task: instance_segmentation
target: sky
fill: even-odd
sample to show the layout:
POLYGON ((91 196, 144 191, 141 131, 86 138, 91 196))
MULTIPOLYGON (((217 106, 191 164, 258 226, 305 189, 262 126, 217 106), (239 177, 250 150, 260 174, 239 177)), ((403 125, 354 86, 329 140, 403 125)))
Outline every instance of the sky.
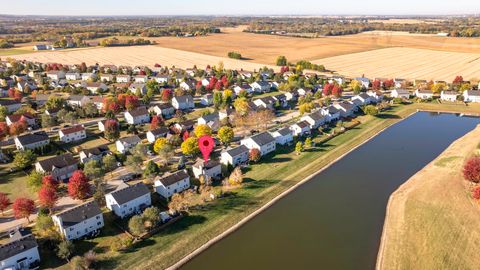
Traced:
POLYGON ((334 0, 241 0, 235 1, 221 0, 115 0, 9 0, 0 0, 0 14, 29 15, 89 15, 93 16, 106 15, 224 15, 351 15, 446 15, 469 14, 480 14, 480 0, 394 0, 334 0))

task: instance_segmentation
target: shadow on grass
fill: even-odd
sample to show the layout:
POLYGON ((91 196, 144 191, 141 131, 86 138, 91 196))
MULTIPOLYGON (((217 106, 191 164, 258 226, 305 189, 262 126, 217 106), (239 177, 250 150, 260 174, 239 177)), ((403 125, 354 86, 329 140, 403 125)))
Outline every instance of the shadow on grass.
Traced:
POLYGON ((377 115, 377 118, 384 119, 400 119, 401 117, 397 115, 393 114, 381 114, 377 115))

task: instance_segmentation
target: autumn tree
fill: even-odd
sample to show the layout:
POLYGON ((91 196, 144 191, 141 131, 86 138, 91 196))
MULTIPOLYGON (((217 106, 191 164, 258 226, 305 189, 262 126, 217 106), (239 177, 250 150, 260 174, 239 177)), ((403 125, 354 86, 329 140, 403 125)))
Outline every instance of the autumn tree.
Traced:
POLYGON ((232 172, 229 177, 228 180, 229 184, 235 186, 241 185, 243 182, 243 174, 240 167, 236 167, 232 172))
POLYGON ((218 131, 218 139, 225 145, 230 143, 234 137, 234 133, 232 128, 228 126, 222 126, 218 131))
POLYGON ((56 190, 58 189, 59 182, 56 180, 50 175, 47 175, 42 177, 42 186, 45 187, 47 187, 56 190))
POLYGON ((69 180, 68 185, 68 193, 71 198, 76 199, 83 200, 87 198, 90 194, 91 190, 90 191, 90 186, 88 182, 88 179, 85 175, 81 170, 76 170, 72 175, 69 180))
POLYGON ((212 134, 212 130, 208 125, 204 124, 199 124, 201 125, 197 125, 194 130, 194 133, 197 138, 199 138, 205 135, 211 136, 212 134))
POLYGON ((5 193, 0 192, 0 213, 1 211, 3 216, 4 212, 8 207, 11 203, 10 199, 8 197, 5 193))
POLYGON ((35 212, 35 205, 33 200, 26 198, 17 198, 14 202, 12 207, 13 209, 14 215, 16 219, 26 218, 28 222, 29 224, 30 222, 29 216, 35 212))
POLYGON ((332 95, 333 95, 338 98, 342 96, 342 94, 343 90, 341 86, 335 85, 334 85, 332 89, 332 95))
POLYGON ((25 151, 19 151, 14 157, 13 163, 16 167, 20 169, 24 169, 30 166, 35 162, 37 158, 36 154, 32 151, 31 150, 27 150, 25 151))
POLYGON ((161 97, 162 95, 162 101, 166 102, 170 101, 173 97, 173 93, 171 89, 163 89, 162 92, 161 97))
POLYGON ((349 86, 350 86, 350 87, 354 93, 355 94, 359 94, 362 89, 362 85, 360 81, 356 80, 352 80, 349 86))
POLYGON ((131 110, 132 110, 139 106, 139 101, 138 97, 133 95, 130 95, 126 97, 125 102, 125 108, 130 111, 131 110))
POLYGON ((311 148, 313 143, 311 138, 309 137, 307 137, 304 143, 304 147, 307 149, 311 148))
POLYGON ((372 82, 372 86, 373 90, 380 90, 381 86, 382 86, 382 82, 379 80, 377 79, 372 82))
POLYGON ((22 119, 21 120, 13 123, 9 126, 9 132, 11 136, 19 135, 26 131, 28 127, 28 125, 26 121, 22 119))
POLYGON ((117 120, 111 119, 107 119, 104 126, 105 128, 105 132, 104 130, 105 136, 106 138, 111 141, 114 141, 118 139, 120 135, 119 124, 117 120))
POLYGON ((38 194, 39 204, 43 207, 48 209, 51 213, 54 206, 55 206, 58 200, 58 196, 56 190, 50 186, 44 186, 39 190, 38 194))
POLYGON ((287 64, 287 58, 284 56, 278 56, 276 60, 276 65, 279 66, 286 66, 287 64))
POLYGON ((193 155, 199 152, 198 140, 194 137, 191 137, 189 138, 183 142, 182 141, 181 147, 182 153, 185 155, 193 155))
POLYGON ((249 160, 252 162, 257 162, 259 161, 261 157, 261 153, 259 149, 255 148, 252 148, 249 152, 249 160))
POLYGON ((237 113, 241 116, 245 116, 249 113, 250 109, 247 99, 244 97, 234 99, 234 103, 233 105, 237 113))
POLYGON ((362 108, 363 112, 367 115, 370 115, 375 116, 379 114, 379 110, 376 106, 372 105, 367 105, 362 108))
POLYGON ((464 82, 464 80, 462 76, 456 76, 453 81, 452 84, 456 84, 458 85, 464 82))
POLYGON ((322 91, 324 96, 327 96, 332 95, 332 91, 334 86, 334 84, 328 83, 327 82, 324 86, 322 91))
POLYGON ((161 137, 156 140, 153 146, 153 149, 155 153, 160 154, 165 148, 170 146, 168 140, 165 138, 161 137))
POLYGON ((480 181, 480 158, 479 156, 475 156, 470 158, 465 162, 463 169, 463 172, 464 178, 470 181, 475 183, 479 183, 480 181))
POLYGON ((74 244, 70 241, 68 241, 64 240, 59 243, 57 247, 56 253, 59 258, 62 259, 69 261, 69 260, 73 253, 75 249, 75 248, 74 244))
POLYGON ((304 148, 302 142, 297 142, 295 147, 295 151, 298 156, 299 154, 300 156, 301 152, 303 152, 304 148))
POLYGON ((129 230, 133 235, 138 236, 142 235, 146 230, 144 220, 142 216, 138 215, 133 215, 135 216, 131 217, 128 223, 128 226, 129 230))
POLYGON ((477 200, 480 200, 480 186, 477 186, 477 188, 476 186, 472 192, 472 197, 477 200))
POLYGON ((150 130, 153 130, 158 128, 163 125, 163 120, 161 116, 156 115, 155 114, 152 118, 150 126, 150 130))

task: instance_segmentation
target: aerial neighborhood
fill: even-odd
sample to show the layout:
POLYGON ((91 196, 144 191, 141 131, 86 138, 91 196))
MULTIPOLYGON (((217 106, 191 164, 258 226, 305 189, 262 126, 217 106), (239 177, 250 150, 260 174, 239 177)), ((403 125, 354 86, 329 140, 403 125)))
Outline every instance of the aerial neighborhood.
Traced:
MULTIPOLYGON (((466 105, 480 102, 480 92, 477 85, 458 76, 450 82, 392 78, 386 79, 360 77, 352 78, 309 70, 309 62, 303 61, 295 65, 285 65, 277 70, 266 68, 251 71, 224 69, 222 63, 212 66, 183 69, 148 63, 144 66, 129 66, 45 63, 1 59, 0 64, 0 160, 4 177, 11 178, 10 183, 29 190, 17 196, 7 196, 0 191, 0 205, 2 212, 13 211, 16 219, 4 231, 12 232, 5 243, 0 241, 0 269, 32 269, 44 263, 42 256, 55 242, 58 258, 68 260, 74 253, 72 246, 82 247, 84 240, 97 239, 102 246, 109 246, 112 252, 122 251, 187 219, 190 212, 221 200, 230 201, 246 181, 253 181, 251 170, 268 171, 273 164, 275 159, 296 159, 321 147, 323 143, 351 130, 365 119, 377 117, 395 108, 416 103, 442 103, 466 105), (207 160, 200 155, 199 137, 210 136, 215 144, 207 160), (35 234, 28 232, 29 224, 34 221, 35 234)), ((187 225, 177 230, 189 230, 187 225)), ((47 49, 38 45, 37 50, 47 49)))

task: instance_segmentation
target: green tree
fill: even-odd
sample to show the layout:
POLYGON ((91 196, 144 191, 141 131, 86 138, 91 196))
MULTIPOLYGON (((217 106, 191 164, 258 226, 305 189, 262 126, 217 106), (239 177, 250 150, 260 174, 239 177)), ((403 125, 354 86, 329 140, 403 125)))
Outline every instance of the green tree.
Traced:
POLYGON ((50 96, 45 104, 45 108, 49 110, 54 109, 61 109, 65 104, 65 100, 62 98, 57 96, 51 95, 53 96, 50 96))
POLYGON ((136 215, 129 219, 128 226, 129 230, 133 235, 138 236, 142 235, 145 231, 145 223, 143 217, 139 215, 136 215))
POLYGON ((160 170, 157 164, 151 160, 147 162, 146 167, 144 171, 144 175, 147 177, 152 177, 157 175, 160 171, 160 170))
POLYGON ((46 232, 54 228, 54 224, 52 218, 49 216, 45 214, 39 214, 35 222, 35 227, 36 231, 42 233, 42 234, 46 234, 46 232))
POLYGON ((303 150, 303 146, 302 142, 297 142, 296 146, 295 147, 295 152, 298 154, 296 155, 300 155, 303 150))
POLYGON ((223 102, 223 97, 222 92, 218 91, 215 91, 213 94, 213 103, 215 108, 218 109, 222 106, 223 102))
POLYGON ((59 258, 62 259, 69 261, 70 258, 73 253, 75 248, 74 244, 71 241, 67 241, 63 240, 65 241, 60 242, 57 247, 57 251, 56 253, 59 258))
POLYGON ((51 115, 43 114, 42 113, 41 120, 41 124, 42 128, 46 128, 54 126, 57 124, 55 118, 50 116, 51 115))
POLYGON ((107 155, 102 158, 102 162, 104 171, 113 173, 113 169, 114 171, 117 167, 117 162, 116 158, 112 155, 107 155))
POLYGON ((143 164, 143 160, 142 156, 136 155, 132 155, 128 156, 126 161, 125 164, 128 167, 133 171, 137 173, 140 173, 141 171, 141 167, 143 164))
POLYGON ((72 258, 70 262, 70 266, 72 270, 89 270, 90 268, 88 263, 85 257, 80 256, 76 256, 72 258))
POLYGON ((286 66, 287 64, 287 60, 285 56, 278 56, 276 60, 276 65, 279 66, 286 66))
POLYGON ((104 175, 104 171, 99 161, 97 160, 92 160, 94 159, 90 160, 84 164, 84 170, 83 168, 84 173, 89 179, 93 180, 99 178, 104 175))
POLYGON ((29 175, 27 179, 27 185, 32 191, 36 192, 41 188, 42 184, 42 180, 43 174, 34 170, 29 174, 29 175))
POLYGON ((15 156, 13 162, 16 167, 20 169, 24 169, 30 166, 35 162, 37 158, 36 154, 32 151, 31 150, 27 150, 25 151, 19 151, 15 156))
POLYGON ((379 114, 379 111, 377 107, 373 105, 368 105, 364 107, 363 106, 363 111, 366 115, 370 115, 375 116, 379 114))
POLYGON ((152 206, 153 207, 146 208, 143 213, 142 215, 145 221, 149 223, 151 227, 156 226, 160 220, 160 212, 159 208, 152 206))
POLYGON ((0 106, 0 122, 4 122, 6 117, 8 114, 8 110, 6 106, 0 106))
POLYGON ((232 128, 227 126, 224 126, 220 128, 218 132, 218 137, 220 141, 224 144, 227 144, 231 142, 234 137, 234 133, 232 128))

